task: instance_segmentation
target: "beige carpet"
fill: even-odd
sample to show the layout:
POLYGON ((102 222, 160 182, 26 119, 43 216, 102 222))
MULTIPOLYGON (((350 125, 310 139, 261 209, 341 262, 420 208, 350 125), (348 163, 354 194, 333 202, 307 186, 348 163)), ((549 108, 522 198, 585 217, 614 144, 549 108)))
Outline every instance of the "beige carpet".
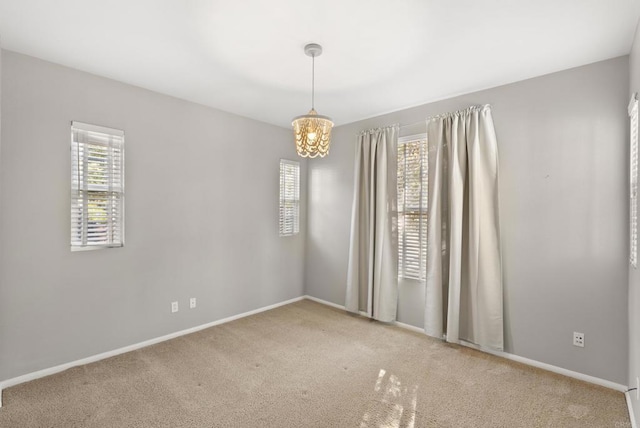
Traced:
POLYGON ((630 427, 624 394, 491 356, 463 347, 449 345, 400 328, 379 324, 306 300, 146 348, 7 389, 4 393, 4 407, 0 409, 0 427, 420 427, 630 427))

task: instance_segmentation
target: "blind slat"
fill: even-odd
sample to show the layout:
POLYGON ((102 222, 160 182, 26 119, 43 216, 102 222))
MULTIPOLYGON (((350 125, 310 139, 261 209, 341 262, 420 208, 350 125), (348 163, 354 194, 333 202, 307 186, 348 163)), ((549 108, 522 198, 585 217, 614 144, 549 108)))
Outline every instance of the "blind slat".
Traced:
POLYGON ((300 190, 299 175, 300 175, 298 162, 280 159, 280 185, 279 189, 280 193, 279 206, 279 236, 290 236, 299 233, 299 206, 300 190))
POLYGON ((398 229, 399 235, 398 255, 399 259, 398 272, 400 277, 420 280, 424 280, 426 275, 427 230, 426 226, 427 216, 427 202, 428 182, 427 143, 424 138, 402 142, 398 147, 398 229))
POLYGON ((629 256, 631 266, 637 267, 637 251, 638 239, 637 240, 638 231, 637 207, 638 185, 638 100, 633 99, 629 109, 630 121, 630 239, 630 252, 629 256))
POLYGON ((115 247, 122 246, 124 242, 124 135, 122 131, 74 122, 72 126, 71 159, 71 185, 72 189, 71 206, 71 249, 75 250, 87 247, 115 247))

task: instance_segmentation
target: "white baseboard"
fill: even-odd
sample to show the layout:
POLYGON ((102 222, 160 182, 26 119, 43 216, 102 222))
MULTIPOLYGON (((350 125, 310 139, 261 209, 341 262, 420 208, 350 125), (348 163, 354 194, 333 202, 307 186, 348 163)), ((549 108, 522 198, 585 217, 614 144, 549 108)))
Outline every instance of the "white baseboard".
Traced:
POLYGON ((321 299, 309 295, 305 295, 304 298, 324 305, 333 307, 338 309, 345 310, 345 306, 337 304, 321 299))
POLYGON ((0 407, 2 407, 2 390, 6 388, 54 374, 68 369, 73 367, 87 364, 132 351, 202 330, 207 328, 226 323, 295 302, 302 300, 306 297, 302 296, 267 306, 243 313, 218 320, 166 335, 141 342, 110 351, 91 356, 53 367, 40 370, 0 382, 0 407))
POLYGON ((393 324, 404 329, 405 329, 419 333, 425 334, 425 332, 423 328, 421 328, 408 324, 396 321, 393 324))
MULTIPOLYGON (((321 299, 309 295, 305 295, 304 298, 318 303, 336 308, 342 310, 346 310, 345 306, 337 304, 321 299)), ((424 333, 424 330, 420 328, 407 324, 396 321, 388 324, 396 325, 400 327, 420 333, 424 333)), ((359 311, 360 316, 368 317, 367 313, 363 311, 359 311)))
MULTIPOLYGON (((346 310, 345 306, 341 305, 331 302, 315 297, 309 295, 305 295, 304 298, 315 302, 343 310, 346 310)), ((424 334, 424 329, 408 324, 397 321, 392 322, 387 324, 395 325, 402 328, 424 334)), ((365 317, 369 317, 367 313, 363 311, 360 311, 359 314, 365 317)))
POLYGON ((498 351, 476 345, 465 341, 461 341, 460 345, 474 349, 496 356, 500 357, 559 374, 597 385, 601 386, 621 392, 626 392, 628 388, 627 386, 603 379, 570 370, 549 364, 501 351, 498 351))
MULTIPOLYGON (((629 387, 614 382, 591 376, 527 358, 505 352, 488 349, 466 342, 461 342, 460 345, 468 347, 500 357, 559 374, 622 392, 626 392, 629 387)), ((341 309, 346 307, 314 297, 306 295, 305 298, 326 305, 341 309)), ((399 327, 424 334, 424 330, 417 327, 396 321, 394 324, 399 327)))
POLYGON ((631 425, 631 428, 638 428, 637 422, 635 418, 635 415, 632 404, 632 399, 631 394, 635 392, 632 391, 626 391, 625 393, 626 401, 628 409, 631 425))
MULTIPOLYGON (((6 388, 54 374, 76 366, 87 364, 132 351, 221 324, 269 310, 305 299, 310 300, 339 309, 345 310, 344 306, 320 299, 309 295, 306 295, 292 299, 208 323, 159 337, 81 359, 49 368, 30 373, 0 382, 0 407, 2 407, 2 390, 6 388)), ((497 356, 556 373, 619 391, 626 392, 628 388, 626 386, 602 379, 569 370, 504 352, 481 348, 473 344, 463 343, 463 345, 497 356)), ((416 332, 425 333, 422 329, 405 323, 395 322, 396 326, 416 332)), ((629 395, 626 393, 632 428, 637 428, 629 395)))

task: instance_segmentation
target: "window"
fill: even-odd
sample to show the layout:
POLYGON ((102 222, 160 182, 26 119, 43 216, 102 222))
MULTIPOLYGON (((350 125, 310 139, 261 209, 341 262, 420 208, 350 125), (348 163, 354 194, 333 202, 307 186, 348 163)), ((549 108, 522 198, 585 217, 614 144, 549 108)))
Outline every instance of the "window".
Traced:
POLYGON ((122 131, 72 121, 71 164, 71 251, 112 247, 120 247, 124 245, 124 135, 122 131))
POLYGON ((398 146, 398 240, 399 260, 398 269, 399 277, 424 281, 426 274, 427 230, 428 162, 428 148, 425 134, 410 137, 400 138, 398 146))
POLYGON ((637 94, 634 94, 629 105, 630 127, 630 263, 635 269, 637 266, 637 236, 638 232, 637 221, 637 203, 638 181, 638 105, 637 94))
POLYGON ((280 188, 279 211, 279 232, 280 236, 291 236, 299 233, 299 195, 300 191, 299 186, 299 182, 300 170, 298 162, 280 159, 280 188))

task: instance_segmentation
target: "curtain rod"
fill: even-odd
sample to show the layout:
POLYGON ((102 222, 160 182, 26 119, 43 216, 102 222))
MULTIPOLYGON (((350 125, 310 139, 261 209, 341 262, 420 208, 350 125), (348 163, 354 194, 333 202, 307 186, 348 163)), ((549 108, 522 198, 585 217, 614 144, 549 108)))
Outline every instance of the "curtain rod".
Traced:
POLYGON ((491 104, 483 104, 479 105, 473 105, 469 107, 454 111, 436 115, 428 117, 422 120, 412 123, 400 125, 400 128, 403 128, 413 126, 424 123, 428 122, 432 119, 444 117, 453 114, 464 112, 469 110, 487 108, 491 108, 491 104))
POLYGON ((424 119, 413 123, 405 124, 399 126, 400 128, 404 128, 421 124, 425 124, 426 126, 426 119, 424 119))
POLYGON ((428 117, 422 120, 413 123, 403 124, 395 123, 391 125, 383 127, 374 128, 360 131, 356 135, 381 129, 396 126, 400 129, 414 126, 422 124, 426 124, 430 120, 443 117, 450 115, 459 113, 475 109, 491 108, 491 104, 479 104, 475 105, 472 105, 466 108, 454 111, 436 115, 428 117))

